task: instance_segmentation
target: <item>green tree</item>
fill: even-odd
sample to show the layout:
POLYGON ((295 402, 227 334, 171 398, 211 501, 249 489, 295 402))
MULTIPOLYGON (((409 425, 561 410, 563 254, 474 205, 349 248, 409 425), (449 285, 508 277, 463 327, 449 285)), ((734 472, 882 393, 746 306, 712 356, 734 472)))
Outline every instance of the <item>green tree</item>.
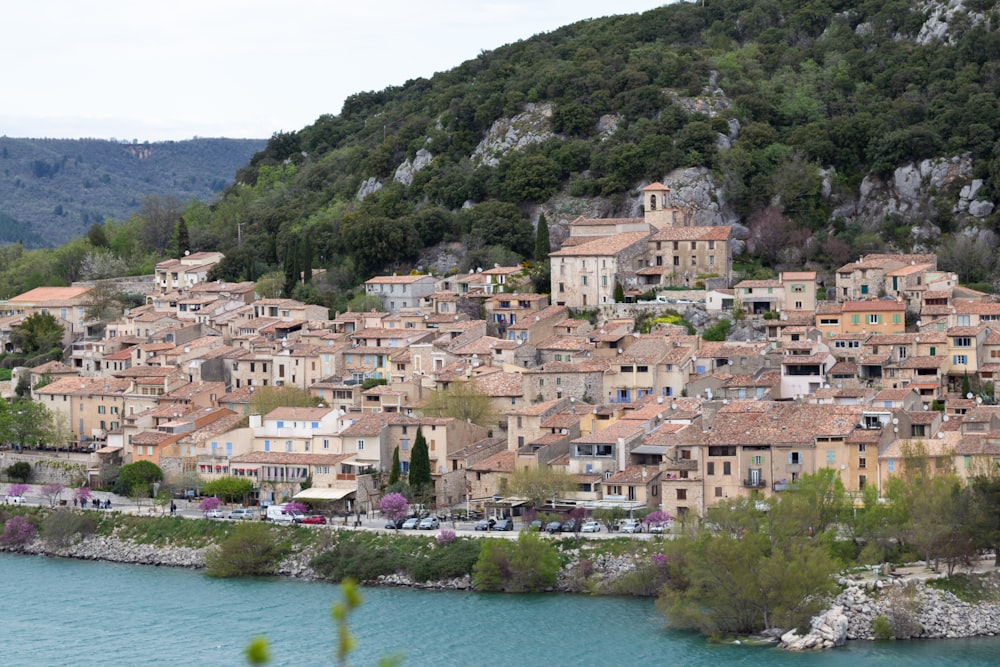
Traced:
POLYGON ((252 482, 247 479, 230 476, 224 476, 211 481, 203 485, 202 490, 204 494, 217 497, 224 501, 229 503, 246 501, 253 489, 252 482))
POLYGON ((551 247, 551 242, 548 224, 544 213, 540 213, 538 220, 536 230, 534 252, 534 258, 537 264, 548 260, 551 247))
POLYGON ((27 354, 31 355, 61 347, 64 328, 50 312, 38 312, 27 317, 11 331, 10 336, 11 342, 27 354))
POLYGON ((162 470, 155 464, 149 461, 141 460, 121 467, 114 483, 114 493, 125 496, 130 496, 135 488, 140 487, 144 488, 145 497, 152 497, 152 483, 162 481, 163 477, 162 470))
POLYGON ((577 488, 577 482, 573 476, 558 469, 547 466, 543 467, 515 470, 509 478, 507 488, 512 495, 527 499, 535 509, 541 510, 545 504, 565 496, 577 488))
POLYGON ((991 474, 975 476, 971 481, 970 490, 972 495, 973 507, 973 518, 971 528, 971 533, 982 550, 994 552, 994 567, 1000 567, 1000 476, 991 474))
POLYGON ((190 253, 191 245, 187 224, 184 218, 180 217, 177 221, 174 236, 174 240, 173 244, 177 258, 181 258, 190 253))
POLYGON ((410 457, 410 467, 408 475, 408 480, 411 487, 418 496, 426 494, 433 489, 428 446, 420 427, 418 427, 410 457))
POLYGON ((283 407, 316 407, 321 400, 311 395, 307 390, 292 386, 275 387, 268 385, 257 387, 254 392, 250 407, 250 413, 265 416, 276 408, 283 407))
POLYGON ((433 392, 421 408, 422 414, 426 416, 452 418, 473 423, 481 426, 488 427, 496 423, 497 418, 489 396, 473 383, 468 381, 457 381, 452 383, 444 390, 433 392))
POLYGON ((614 292, 614 301, 617 303, 624 303, 625 299, 624 290, 620 282, 616 282, 614 292))
POLYGON ((241 522, 235 529, 230 537, 225 540, 216 548, 207 552, 205 557, 206 575, 214 577, 223 577, 265 576, 273 573, 282 554, 281 548, 277 537, 269 525, 262 522, 241 522))
POLYGON ((33 471, 31 465, 23 460, 12 464, 6 468, 5 472, 9 479, 23 483, 27 483, 31 477, 33 471))
POLYGON ((518 593, 543 591, 555 586, 560 566, 559 555, 554 546, 544 539, 535 531, 522 531, 515 542, 491 539, 483 541, 478 559, 473 567, 473 582, 477 590, 488 592, 507 592, 518 593))
POLYGON ((393 451, 392 461, 387 485, 392 486, 396 484, 400 481, 401 471, 399 456, 399 448, 397 445, 393 451))

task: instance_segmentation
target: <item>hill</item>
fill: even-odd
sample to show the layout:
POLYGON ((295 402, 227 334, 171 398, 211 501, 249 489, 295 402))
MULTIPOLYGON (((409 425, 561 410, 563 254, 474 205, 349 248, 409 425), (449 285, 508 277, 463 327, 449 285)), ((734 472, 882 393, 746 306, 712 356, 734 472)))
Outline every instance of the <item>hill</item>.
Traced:
POLYGON ((263 140, 201 139, 174 142, 128 143, 94 139, 67 140, 55 139, 23 139, 0 137, 0 243, 22 242, 26 247, 54 246, 84 234, 92 224, 102 224, 107 218, 124 219, 140 210, 143 198, 152 195, 212 201, 231 183, 236 171, 267 143, 263 140))

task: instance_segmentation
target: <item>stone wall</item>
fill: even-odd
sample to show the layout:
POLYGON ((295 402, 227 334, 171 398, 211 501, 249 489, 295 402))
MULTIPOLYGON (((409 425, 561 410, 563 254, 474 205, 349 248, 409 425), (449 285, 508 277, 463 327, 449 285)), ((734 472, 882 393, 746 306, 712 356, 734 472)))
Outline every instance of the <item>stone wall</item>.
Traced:
POLYGON ((0 451, 0 472, 15 463, 23 461, 29 463, 32 468, 32 476, 29 482, 33 484, 61 483, 65 486, 81 486, 86 480, 87 469, 92 465, 91 454, 64 452, 43 452, 24 451, 18 452, 14 450, 9 449, 0 451))

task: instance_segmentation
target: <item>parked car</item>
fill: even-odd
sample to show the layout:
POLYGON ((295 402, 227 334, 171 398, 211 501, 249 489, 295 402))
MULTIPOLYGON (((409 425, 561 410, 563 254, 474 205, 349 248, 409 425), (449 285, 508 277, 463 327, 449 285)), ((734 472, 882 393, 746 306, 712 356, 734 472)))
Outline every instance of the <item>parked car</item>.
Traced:
POLYGON ((545 531, 552 534, 561 530, 562 523, 558 521, 552 521, 545 525, 545 531))
POLYGON ((5 496, 5 504, 26 504, 26 499, 22 496, 5 496))
POLYGON ((395 520, 387 522, 385 526, 386 529, 398 529, 402 528, 406 520, 405 518, 399 518, 395 520))
POLYGON ((429 516, 424 518, 419 521, 418 527, 419 529, 428 530, 437 529, 441 526, 438 518, 433 516, 429 516))
POLYGON ((544 523, 540 520, 537 519, 530 522, 529 526, 529 530, 537 531, 541 532, 544 528, 544 523))
POLYGON ((492 519, 484 519, 480 520, 475 524, 474 529, 477 531, 487 531, 491 530, 496 522, 492 519))
POLYGON ((512 531, 514 527, 514 522, 510 519, 500 519, 493 525, 493 530, 502 531, 512 531))
POLYGON ((400 528, 409 530, 412 529, 417 529, 420 521, 419 517, 411 517, 406 519, 400 528))
POLYGON ((664 533, 666 528, 665 523, 660 522, 650 524, 648 531, 653 534, 660 534, 664 533))
POLYGON ((601 532, 601 524, 597 521, 588 521, 583 524, 581 528, 581 532, 590 533, 594 533, 601 532))
POLYGON ((627 520, 622 523, 619 530, 623 533, 638 533, 642 532, 641 522, 634 520, 627 520))
POLYGON ((300 514, 301 518, 296 518, 296 523, 315 525, 323 525, 327 524, 327 519, 320 515, 311 515, 301 516, 300 514))
POLYGON ((219 519, 224 518, 225 514, 221 509, 216 508, 209 510, 205 513, 206 518, 219 519))
POLYGON ((254 518, 254 510, 247 508, 237 508, 232 510, 228 513, 227 518, 237 520, 245 520, 254 518))
POLYGON ((575 532, 577 525, 577 521, 575 518, 571 518, 561 524, 560 530, 563 532, 575 532))

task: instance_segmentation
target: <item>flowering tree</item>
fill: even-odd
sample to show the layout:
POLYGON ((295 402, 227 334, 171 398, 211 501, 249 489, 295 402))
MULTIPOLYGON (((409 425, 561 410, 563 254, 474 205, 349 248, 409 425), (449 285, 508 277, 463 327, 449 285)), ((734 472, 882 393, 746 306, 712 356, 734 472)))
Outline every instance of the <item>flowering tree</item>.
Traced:
POLYGON ((41 489, 42 496, 48 499, 51 507, 54 506, 61 495, 65 487, 60 483, 52 483, 44 485, 41 489))
POLYGON ((284 505, 284 510, 286 514, 304 514, 309 509, 307 505, 301 502, 294 501, 296 502, 289 502, 284 505))
POLYGON ((218 497, 212 496, 203 498, 199 504, 199 508, 202 512, 206 512, 217 509, 222 506, 222 501, 218 497))
POLYGON ((407 499, 401 493, 388 493, 381 498, 379 502, 379 508, 386 517, 394 522, 401 518, 405 517, 409 512, 409 505, 407 499))
POLYGON ((23 496, 26 491, 27 493, 29 486, 25 484, 14 484, 7 488, 6 495, 14 497, 23 496))
POLYGON ((35 525, 25 518, 21 516, 14 516, 5 523, 3 534, 0 540, 4 545, 22 545, 32 541, 35 537, 37 533, 35 525))
POLYGON ((668 513, 660 511, 654 511, 646 516, 643 521, 647 526, 661 524, 665 524, 671 520, 671 517, 668 513))
POLYGON ((456 534, 453 530, 447 529, 443 529, 436 538, 437 544, 441 546, 446 546, 451 543, 456 539, 456 534))
POLYGON ((73 491, 74 498, 79 502, 81 507, 85 507, 91 498, 92 494, 89 487, 78 487, 73 491))

